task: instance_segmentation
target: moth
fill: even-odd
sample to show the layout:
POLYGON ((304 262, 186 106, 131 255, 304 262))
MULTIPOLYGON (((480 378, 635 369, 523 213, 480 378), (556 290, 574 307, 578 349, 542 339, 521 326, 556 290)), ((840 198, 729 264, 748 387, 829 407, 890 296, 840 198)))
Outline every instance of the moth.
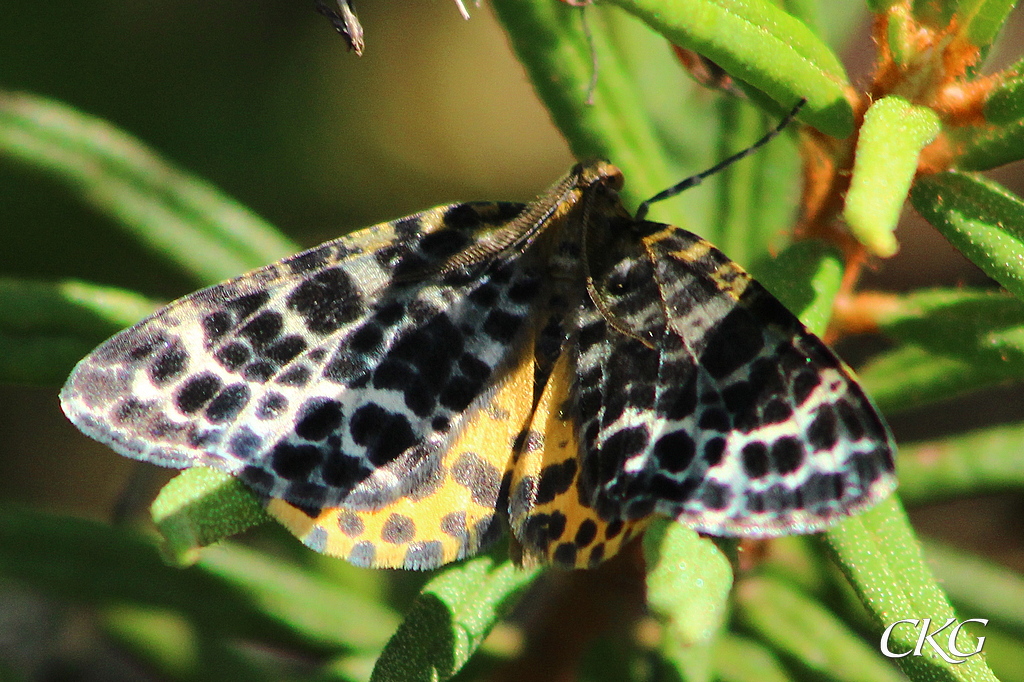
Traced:
POLYGON ((432 568, 473 554, 510 528, 525 563, 549 562, 569 567, 591 567, 613 555, 655 515, 663 515, 711 535, 762 537, 817 531, 884 498, 895 487, 893 445, 889 430, 847 367, 762 286, 710 244, 689 231, 629 215, 618 195, 624 177, 607 161, 579 164, 538 198, 528 204, 483 202, 450 204, 365 229, 177 300, 103 344, 78 364, 60 394, 64 412, 82 431, 128 457, 175 468, 210 466, 238 477, 266 502, 267 509, 308 546, 365 567, 432 568))

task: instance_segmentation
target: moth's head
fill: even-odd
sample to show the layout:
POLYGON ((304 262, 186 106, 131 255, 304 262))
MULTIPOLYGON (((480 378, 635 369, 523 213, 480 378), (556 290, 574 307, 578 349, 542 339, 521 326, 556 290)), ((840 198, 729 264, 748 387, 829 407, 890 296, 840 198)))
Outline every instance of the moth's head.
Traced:
POLYGON ((601 186, 617 193, 622 187, 624 182, 622 172, 615 166, 609 162, 598 159, 578 163, 573 172, 577 179, 576 183, 579 187, 586 188, 601 186))

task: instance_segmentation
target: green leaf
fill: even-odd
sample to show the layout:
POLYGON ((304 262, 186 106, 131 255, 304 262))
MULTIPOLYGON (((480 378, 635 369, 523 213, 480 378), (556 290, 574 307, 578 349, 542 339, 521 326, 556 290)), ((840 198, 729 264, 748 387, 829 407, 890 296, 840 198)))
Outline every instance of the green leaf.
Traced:
POLYGON ((787 584, 811 594, 833 597, 837 583, 835 569, 822 549, 819 535, 790 535, 772 539, 770 557, 759 569, 763 573, 785 580, 787 584))
POLYGON ((910 198, 916 210, 968 258, 1017 297, 1024 299, 1024 202, 997 184, 979 177, 954 171, 949 171, 920 178, 911 191, 910 198))
POLYGON ((153 519, 165 541, 162 548, 168 558, 182 564, 192 563, 198 559, 198 550, 251 527, 267 521, 269 517, 257 499, 245 485, 225 473, 204 467, 196 467, 187 470, 170 481, 160 492, 152 506, 153 519))
POLYGON ((997 628, 985 628, 979 630, 979 635, 982 631, 985 637, 984 652, 986 659, 993 670, 1002 680, 1007 681, 1024 679, 1024 643, 1019 636, 1010 635, 997 628))
POLYGON ((773 259, 761 261, 752 269, 752 273, 765 288, 774 295, 814 333, 820 335, 825 332, 832 314, 833 303, 841 285, 844 270, 841 254, 835 245, 821 240, 803 240, 793 244, 773 259))
POLYGON ((985 101, 984 114, 986 121, 991 124, 1001 124, 1014 123, 1024 117, 1024 75, 1019 75, 1024 69, 1024 63, 1019 62, 1006 71, 1013 75, 997 82, 985 101))
POLYGON ((140 607, 132 605, 117 605, 106 609, 103 615, 103 623, 108 634, 140 660, 144 661, 171 679, 181 680, 194 677, 193 672, 198 672, 206 662, 203 655, 204 646, 197 632, 185 618, 171 610, 140 607))
MULTIPOLYGON (((716 230, 703 235, 743 267, 768 255, 792 227, 798 197, 798 156, 790 136, 782 135, 755 154, 729 166, 715 177, 717 208, 713 220, 716 230)), ((717 104, 719 115, 719 143, 716 153, 717 158, 724 159, 747 148, 756 142, 777 122, 745 101, 723 97, 717 104)))
MULTIPOLYGON (((942 29, 946 27, 956 12, 958 0, 943 2, 936 2, 932 0, 911 0, 911 15, 917 22, 925 24, 934 29, 942 29)), ((967 0, 971 3, 975 0, 967 0)))
POLYGON ((378 649, 398 619, 388 610, 295 567, 253 551, 230 545, 208 548, 196 565, 184 570, 165 564, 152 542, 133 532, 81 519, 53 516, 4 506, 0 510, 0 574, 77 603, 103 605, 130 604, 174 611, 207 632, 326 654, 343 649, 378 649))
POLYGON ((1020 635, 1024 633, 1024 576, 1009 569, 960 550, 934 542, 926 542, 925 547, 925 556, 929 565, 943 585, 951 600, 961 609, 978 617, 988 618, 991 622, 1020 635))
POLYGON ((910 444, 902 446, 898 465, 901 497, 909 503, 919 504, 934 501, 1024 488, 1024 424, 998 426, 955 435, 938 440, 910 444))
POLYGON ((798 10, 789 2, 784 3, 787 9, 823 37, 836 54, 842 54, 855 46, 859 38, 858 27, 862 26, 867 16, 867 3, 856 0, 835 0, 826 6, 814 0, 815 12, 811 18, 803 12, 798 10))
POLYGON ((119 605, 102 609, 98 619, 106 636, 135 661, 144 665, 148 674, 155 679, 177 682, 203 682, 214 679, 220 682, 289 682, 295 679, 296 662, 290 658, 271 651, 241 644, 233 639, 199 631, 178 614, 171 611, 126 605, 119 605))
POLYGON ((848 2, 837 1, 829 10, 836 10, 837 16, 830 16, 832 12, 824 13, 816 0, 781 0, 777 5, 802 23, 817 36, 822 36, 822 25, 827 20, 832 21, 848 30, 850 28, 848 24, 849 19, 845 12, 852 4, 848 2))
POLYGON ((428 583, 383 651, 371 676, 371 682, 433 682, 448 679, 462 668, 502 615, 514 602, 518 595, 538 575, 539 569, 521 569, 508 560, 498 561, 489 556, 479 556, 444 570, 428 583))
POLYGON ((958 33, 964 37, 969 44, 981 48, 986 48, 994 41, 1015 4, 1015 0, 959 0, 957 11, 958 33))
POLYGON ((900 0, 867 0, 866 5, 871 12, 879 14, 884 12, 894 5, 899 4, 900 0))
POLYGON ((772 3, 758 0, 610 0, 615 4, 640 18, 673 43, 693 50, 710 59, 731 75, 759 89, 788 109, 802 97, 808 100, 800 118, 824 133, 839 138, 847 137, 853 130, 853 114, 844 90, 848 83, 840 61, 831 51, 807 26, 772 3))
POLYGON ((957 289, 922 290, 905 296, 892 296, 879 303, 876 317, 879 331, 901 345, 870 360, 858 371, 861 382, 884 412, 893 412, 949 398, 1005 381, 1024 378, 1024 302, 1000 292, 957 289))
POLYGON ((843 215, 853 234, 871 253, 884 257, 896 254, 898 246, 893 233, 916 171, 921 150, 937 136, 941 128, 938 116, 929 108, 913 105, 900 97, 888 96, 873 103, 866 113, 857 143, 856 155, 851 183, 844 205, 843 215))
POLYGON ((928 349, 912 346, 905 346, 883 354, 873 359, 858 371, 859 382, 871 396, 877 407, 884 413, 889 414, 939 401, 976 388, 987 386, 1001 379, 1003 375, 988 375, 980 373, 967 361, 954 357, 933 354, 928 349))
POLYGON ((1010 122, 979 127, 966 127, 954 130, 950 139, 959 146, 960 152, 956 159, 956 166, 963 171, 983 171, 998 167, 1024 158, 1024 119, 1019 118, 1010 122))
POLYGON ((54 283, 47 283, 0 277, 0 381, 60 385, 78 360, 105 338, 152 312, 155 307, 154 303, 132 292, 70 280, 54 283))
POLYGON ((384 606, 342 586, 336 581, 322 578, 312 571, 280 561, 267 554, 233 545, 222 545, 206 549, 196 565, 197 569, 245 593, 252 607, 300 632, 306 642, 329 648, 341 647, 360 652, 378 652, 399 623, 399 617, 384 606))
MULTIPOLYGON (((942 623, 955 616, 951 605, 923 560, 921 547, 897 498, 895 494, 872 509, 844 521, 826 532, 826 539, 841 568, 877 624, 879 634, 887 626, 901 619, 929 619, 942 623)), ((959 664, 949 664, 926 646, 922 656, 907 656, 896 660, 910 680, 921 681, 996 682, 996 678, 980 658, 972 657, 959 664)), ((890 639, 892 652, 914 650, 917 634, 900 628, 893 628, 890 639)), ((961 651, 972 651, 976 648, 964 630, 956 643, 961 651)))
POLYGON ((643 544, 647 567, 648 603, 653 611, 667 623, 667 634, 684 647, 709 643, 724 620, 728 595, 732 585, 732 569, 728 560, 710 539, 701 537, 692 529, 667 519, 657 519, 644 533, 643 544))
POLYGON ((745 627, 815 675, 843 682, 899 682, 903 677, 873 648, 816 600, 781 580, 768 577, 746 578, 738 584, 736 592, 736 617, 745 627))
POLYGON ((716 642, 713 651, 713 665, 717 679, 723 682, 790 682, 791 678, 774 653, 768 648, 754 640, 729 633, 723 633, 716 642))
POLYGON ((911 63, 916 55, 913 38, 917 25, 913 18, 903 12, 897 11, 886 13, 886 39, 894 64, 905 66, 911 63))
MULTIPOLYGON (((743 126, 723 124, 711 116, 711 106, 701 97, 661 37, 631 15, 612 7, 588 7, 585 16, 594 40, 594 55, 586 40, 580 10, 561 3, 539 3, 528 0, 498 0, 493 4, 537 90, 578 159, 607 158, 624 172, 623 200, 629 208, 720 160, 724 149, 730 150, 759 138, 766 126, 748 102, 723 102, 714 106, 742 117, 743 126), (597 59, 592 106, 585 103, 597 59)), ((768 252, 770 240, 775 244, 793 216, 779 195, 795 199, 796 156, 791 145, 783 139, 733 169, 708 179, 704 184, 710 191, 697 190, 655 205, 651 218, 678 225, 700 234, 727 250, 731 257, 745 263, 768 252)))
POLYGON ((729 561, 710 539, 700 537, 695 531, 669 519, 657 519, 645 530, 643 544, 647 567, 647 600, 652 611, 664 624, 662 652, 686 680, 707 679, 712 644, 725 619, 728 595, 732 584, 732 568, 729 561))
POLYGON ((588 21, 593 38, 598 71, 593 94, 594 105, 586 104, 594 69, 593 57, 582 26, 580 11, 559 2, 537 2, 533 0, 495 0, 491 3, 508 33, 513 47, 557 125, 568 141, 575 156, 580 159, 601 158, 610 160, 622 170, 626 178, 623 197, 632 206, 681 180, 678 163, 667 152, 652 112, 661 108, 650 100, 655 94, 641 87, 644 82, 653 78, 664 88, 685 88, 682 71, 672 60, 667 50, 661 51, 661 60, 649 59, 648 71, 641 79, 632 67, 630 48, 638 41, 659 39, 652 35, 638 36, 608 12, 588 11, 588 21))
POLYGON ((83 198, 157 253, 175 262, 199 281, 211 284, 283 257, 299 249, 268 224, 203 181, 184 173, 160 158, 139 141, 102 120, 83 114, 61 103, 32 95, 0 92, 0 153, 49 173, 80 193, 83 198))

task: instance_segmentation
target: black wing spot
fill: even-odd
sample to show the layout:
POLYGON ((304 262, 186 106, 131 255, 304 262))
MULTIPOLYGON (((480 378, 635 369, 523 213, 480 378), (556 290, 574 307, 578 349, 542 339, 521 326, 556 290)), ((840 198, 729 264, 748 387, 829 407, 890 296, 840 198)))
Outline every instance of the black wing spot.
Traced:
POLYGON ((294 444, 283 441, 275 445, 270 454, 271 465, 275 473, 289 481, 293 481, 306 479, 311 473, 323 460, 323 454, 317 446, 308 444, 294 444))
POLYGON ((288 405, 288 399, 283 395, 276 392, 271 392, 261 398, 256 407, 256 415, 257 419, 264 420, 273 419, 281 415, 288 405))
POLYGON ((305 350, 307 346, 307 342, 301 337, 297 335, 290 335, 282 339, 264 351, 263 356, 266 359, 279 365, 285 365, 305 350))
POLYGON ((283 328, 283 320, 281 314, 273 311, 265 311, 252 319, 239 330, 239 335, 248 339, 256 348, 260 348, 270 343, 279 336, 283 328))
POLYGON ((585 519, 578 528, 574 540, 575 543, 578 548, 584 548, 591 544, 596 539, 598 528, 596 523, 591 519, 585 519))
POLYGON ((613 539, 620 534, 624 527, 624 522, 620 519, 615 519, 608 524, 605 529, 605 539, 609 540, 613 539))
POLYGON ((317 398, 308 401, 300 407, 298 414, 295 430, 296 434, 309 441, 322 441, 337 430, 342 423, 343 415, 341 404, 333 399, 317 398))
MULTIPOLYGON (((430 259, 437 261, 444 261, 470 245, 471 239, 467 234, 457 229, 442 229, 424 236, 419 243, 419 250, 430 259)), ((447 223, 448 216, 461 215, 460 206, 455 206, 446 213, 445 219, 447 223)), ((479 221, 474 210, 469 209, 472 213, 473 219, 466 221, 471 226, 479 221)), ((450 227, 462 228, 461 225, 449 224, 450 227)))
POLYGON ((306 385, 312 376, 312 372, 309 368, 300 365, 289 368, 276 379, 276 383, 289 386, 298 387, 302 387, 306 385))
POLYGON ((328 268, 297 286, 287 299, 287 307, 302 316, 306 326, 311 332, 323 335, 335 331, 345 324, 351 322, 364 312, 360 292, 349 275, 340 268, 328 268))
POLYGON ((461 510, 446 514, 442 519, 440 525, 442 532, 449 536, 457 538, 464 538, 468 532, 466 516, 466 512, 461 510))
MULTIPOLYGON (((441 234, 445 233, 460 234, 457 230, 467 230, 472 228, 480 223, 480 216, 473 206, 467 203, 452 205, 446 211, 443 219, 445 226, 452 229, 438 232, 433 234, 441 234)), ((461 235, 465 239, 465 235, 461 235)))
POLYGON ((781 475, 785 475, 797 470, 804 463, 805 455, 803 444, 797 438, 791 437, 779 438, 772 446, 770 457, 776 471, 781 475))
POLYGON ((354 332, 348 339, 348 345, 351 352, 359 354, 368 354, 378 349, 382 346, 384 338, 382 328, 373 321, 369 321, 354 332))
MULTIPOLYGON (((857 440, 863 437, 866 432, 861 413, 847 400, 839 400, 836 404, 836 409, 846 429, 849 436, 852 440, 857 440)), ((880 427, 883 431, 885 427, 880 427)))
POLYGON ((705 349, 700 358, 700 364, 717 380, 724 379, 741 367, 753 361, 763 347, 762 328, 747 310, 738 307, 729 312, 713 329, 707 337, 705 349))
POLYGON ((227 302, 225 306, 236 313, 239 319, 243 319, 248 317, 253 314, 267 303, 270 299, 270 293, 264 290, 241 296, 227 302))
POLYGON ((607 323, 604 318, 600 318, 593 322, 589 323, 579 330, 577 337, 577 345, 579 355, 583 355, 588 351, 596 344, 608 339, 607 323))
POLYGON ((383 526, 381 532, 381 539, 390 544, 401 544, 409 542, 415 537, 416 531, 415 521, 411 518, 402 514, 393 513, 388 517, 383 526))
POLYGON ((216 351, 214 357, 223 368, 230 371, 236 371, 247 363, 251 357, 251 353, 246 345, 238 342, 231 342, 216 351))
POLYGON ((153 381, 157 386, 161 386, 177 378, 187 369, 188 353, 176 343, 166 350, 157 357, 150 369, 150 375, 153 381))
POLYGON ((324 482, 329 486, 349 491, 368 476, 372 472, 362 464, 360 459, 341 453, 329 440, 328 445, 330 449, 322 468, 322 475, 324 482))
POLYGON ((721 461, 724 454, 726 443, 725 439, 721 437, 716 437, 707 441, 704 446, 703 454, 703 458, 709 467, 717 466, 721 461))
POLYGON ((288 266, 293 274, 303 274, 318 269, 326 265, 332 249, 327 245, 323 245, 287 259, 282 263, 288 266))
POLYGON ((727 412, 719 408, 709 408, 700 416, 699 426, 701 429, 712 430, 722 433, 727 433, 730 429, 730 420, 727 412))
POLYGON ((467 489, 476 503, 486 507, 494 504, 498 497, 503 473, 495 467, 474 453, 462 453, 454 464, 451 472, 455 481, 467 489))
POLYGON ((818 412, 807 431, 807 438, 815 450, 828 450, 835 446, 838 441, 837 420, 835 413, 829 406, 825 405, 819 408, 818 412))
POLYGON ((234 419, 244 408, 250 399, 251 393, 249 387, 241 382, 226 387, 216 395, 206 408, 206 418, 213 423, 222 423, 234 419))
POLYGON ((377 404, 368 404, 360 407, 352 416, 349 426, 353 441, 367 449, 367 457, 374 466, 382 466, 392 461, 404 452, 416 444, 416 438, 412 428, 407 419, 403 415, 389 412, 377 404))
POLYGON ((492 310, 488 315, 483 324, 483 331, 493 339, 501 343, 508 343, 512 341, 519 330, 523 321, 523 317, 501 310, 492 310))
POLYGON ((241 373, 246 380, 258 383, 264 383, 270 379, 277 371, 276 366, 266 361, 256 361, 247 365, 241 373))
POLYGON ((221 380, 211 373, 202 373, 187 380, 177 393, 174 403, 183 414, 191 414, 196 412, 206 405, 214 396, 221 386, 221 380))
POLYGON ((204 316, 201 321, 205 337, 207 342, 214 342, 230 330, 233 324, 233 320, 230 313, 223 311, 215 311, 204 316))
POLYGON ((575 566, 578 550, 575 544, 568 542, 563 542, 558 545, 552 555, 552 557, 555 562, 565 566, 575 566))
POLYGON ((152 409, 155 403, 151 402, 145 402, 134 397, 129 396, 121 401, 115 412, 114 421, 118 424, 134 424, 143 420, 152 409))
POLYGON ((762 422, 765 424, 771 424, 784 422, 791 418, 793 414, 793 407, 782 399, 771 399, 764 407, 762 411, 762 422))
POLYGON ((808 366, 799 371, 793 380, 793 394, 794 400, 797 405, 804 403, 809 397, 813 391, 821 383, 821 377, 819 373, 815 368, 808 366))
POLYGON ((577 465, 575 459, 569 459, 557 464, 553 464, 546 467, 540 472, 540 480, 537 487, 535 503, 540 505, 551 502, 558 496, 568 491, 575 477, 577 470, 577 465))
POLYGON ((255 456, 262 444, 262 439, 254 432, 246 427, 241 427, 231 438, 228 444, 228 450, 237 457, 243 460, 250 460, 255 456))
POLYGON ((701 499, 705 507, 714 511, 719 511, 725 509, 728 505, 731 499, 731 491, 725 485, 712 481, 706 481, 701 492, 701 499))
POLYGON ((662 436, 654 443, 654 454, 660 468, 672 473, 679 473, 689 467, 696 455, 696 445, 692 437, 683 431, 675 431, 662 436))
POLYGON ((768 450, 765 444, 759 441, 754 441, 746 444, 743 448, 741 453, 744 470, 749 477, 756 479, 764 476, 769 472, 769 468, 768 450))
POLYGON ((365 532, 365 525, 360 517, 352 511, 341 511, 338 516, 337 522, 339 530, 348 537, 357 537, 361 535, 365 532))
POLYGON ((607 438, 600 450, 600 478, 603 483, 613 480, 622 470, 623 463, 632 456, 639 454, 646 448, 650 440, 650 434, 645 426, 634 426, 616 432, 607 438))

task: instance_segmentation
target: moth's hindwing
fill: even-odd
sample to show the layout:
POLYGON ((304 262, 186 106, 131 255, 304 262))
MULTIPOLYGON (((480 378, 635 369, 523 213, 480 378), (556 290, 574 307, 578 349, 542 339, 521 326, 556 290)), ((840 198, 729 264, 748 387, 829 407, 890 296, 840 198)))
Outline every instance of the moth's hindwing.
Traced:
POLYGON ((562 354, 554 366, 528 428, 520 439, 517 461, 512 474, 509 497, 510 519, 512 530, 521 545, 524 564, 553 562, 569 568, 593 567, 614 554, 645 525, 646 519, 625 522, 620 518, 603 519, 583 494, 581 485, 582 463, 588 459, 586 454, 581 458, 575 420, 565 410, 574 381, 572 354, 568 352, 562 354))

